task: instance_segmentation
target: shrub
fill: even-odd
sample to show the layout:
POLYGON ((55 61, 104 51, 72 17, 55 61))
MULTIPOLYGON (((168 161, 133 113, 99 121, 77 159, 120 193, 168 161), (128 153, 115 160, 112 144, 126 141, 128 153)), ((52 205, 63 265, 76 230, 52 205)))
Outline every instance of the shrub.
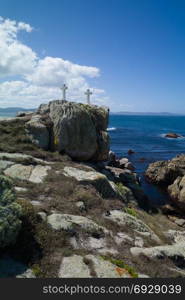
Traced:
POLYGON ((106 256, 102 256, 103 259, 106 260, 110 261, 113 264, 119 267, 120 268, 126 269, 133 278, 137 278, 138 276, 138 275, 134 268, 124 263, 122 260, 118 259, 110 258, 106 256))
POLYGON ((126 208, 125 207, 124 211, 129 214, 135 217, 137 217, 137 213, 134 208, 128 208, 130 207, 126 208))
POLYGON ((20 205, 19 205, 15 202, 16 198, 16 197, 11 180, 5 176, 0 175, 0 180, 0 247, 3 248, 15 242, 18 234, 21 227, 21 223, 20 218, 22 212, 21 209, 20 205))

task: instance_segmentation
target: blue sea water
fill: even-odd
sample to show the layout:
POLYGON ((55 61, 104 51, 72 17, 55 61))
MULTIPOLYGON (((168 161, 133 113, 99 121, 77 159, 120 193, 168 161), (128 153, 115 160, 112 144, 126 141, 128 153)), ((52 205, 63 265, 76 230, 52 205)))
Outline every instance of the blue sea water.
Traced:
POLYGON ((110 115, 109 130, 108 128, 111 140, 111 150, 115 152, 120 157, 128 157, 133 163, 136 168, 136 172, 141 176, 143 188, 150 198, 153 203, 158 204, 166 203, 167 195, 151 184, 148 184, 144 177, 144 173, 149 163, 160 160, 167 160, 172 158, 181 153, 185 153, 185 120, 185 116, 167 116, 135 115, 110 115), (165 134, 169 132, 174 132, 184 136, 184 137, 176 139, 171 139, 165 138, 165 134), (127 152, 130 148, 136 152, 132 155, 128 155, 127 152))

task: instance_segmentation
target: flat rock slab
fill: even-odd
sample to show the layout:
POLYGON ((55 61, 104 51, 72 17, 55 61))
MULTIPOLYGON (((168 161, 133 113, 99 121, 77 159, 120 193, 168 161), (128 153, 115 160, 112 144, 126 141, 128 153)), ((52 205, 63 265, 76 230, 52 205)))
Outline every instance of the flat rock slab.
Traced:
POLYGON ((15 189, 16 192, 26 192, 27 190, 27 188, 20 187, 16 186, 15 189))
POLYGON ((60 277, 58 278, 89 278, 91 277, 89 268, 88 267, 84 262, 83 259, 83 257, 79 255, 75 255, 68 257, 64 257, 61 264, 58 276, 60 277))
POLYGON ((97 278, 132 278, 132 277, 126 269, 117 267, 117 266, 106 260, 105 260, 100 256, 91 255, 87 255, 83 258, 82 256, 78 255, 74 255, 69 257, 64 257, 61 264, 59 272, 59 278, 89 278, 93 276, 91 274, 92 268, 95 273, 97 278), (87 260, 92 262, 91 269, 90 271, 89 264, 87 264, 83 261, 87 261, 87 260))
POLYGON ((165 257, 172 258, 180 257, 184 259, 185 259, 185 243, 177 243, 173 245, 168 245, 152 247, 148 248, 142 248, 134 247, 130 249, 132 255, 134 256, 138 256, 142 254, 148 257, 153 258, 161 258, 165 257))
POLYGON ((45 166, 37 165, 33 170, 29 179, 30 182, 37 183, 42 183, 44 179, 47 175, 48 171, 52 168, 49 166, 45 166))
POLYGON ((168 230, 168 231, 164 233, 168 238, 170 238, 173 243, 185 243, 185 231, 184 231, 168 230))
POLYGON ((4 173, 5 175, 10 177, 12 178, 16 178, 22 180, 29 180, 31 173, 33 169, 33 166, 27 165, 15 164, 5 170, 4 173))
POLYGON ((87 171, 88 170, 82 170, 77 168, 71 167, 65 167, 63 171, 63 174, 68 177, 72 177, 76 179, 79 182, 83 184, 89 184, 93 185, 102 196, 102 197, 107 198, 114 198, 119 196, 119 194, 116 190, 115 185, 110 182, 105 175, 96 171, 92 169, 87 171))
POLYGON ((0 160, 0 171, 2 171, 14 164, 13 162, 5 160, 0 160))
POLYGON ((4 174, 9 177, 18 179, 22 180, 26 180, 35 183, 42 183, 45 177, 47 176, 48 170, 52 169, 50 168, 52 167, 48 166, 36 165, 38 166, 30 165, 15 164, 4 170, 4 174))
POLYGON ((98 278, 130 278, 132 277, 126 269, 117 267, 117 266, 99 256, 92 255, 88 255, 84 257, 87 259, 88 259, 93 262, 93 267, 96 274, 98 278))
POLYGON ((108 233, 108 230, 105 228, 101 226, 100 226, 89 218, 81 216, 66 214, 65 214, 54 213, 47 217, 47 221, 50 226, 55 230, 71 230, 75 228, 75 225, 77 225, 84 230, 89 233, 108 233))
POLYGON ((111 212, 110 210, 110 215, 108 216, 103 215, 105 216, 103 217, 117 223, 118 225, 127 226, 131 229, 137 232, 142 233, 148 233, 149 237, 157 242, 160 242, 160 240, 157 236, 144 222, 137 218, 129 214, 119 210, 112 210, 111 212))

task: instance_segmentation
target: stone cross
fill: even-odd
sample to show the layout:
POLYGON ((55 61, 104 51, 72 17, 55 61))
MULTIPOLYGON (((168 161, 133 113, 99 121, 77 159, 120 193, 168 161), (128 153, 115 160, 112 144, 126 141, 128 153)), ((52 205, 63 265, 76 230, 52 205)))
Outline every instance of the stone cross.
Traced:
POLYGON ((65 85, 67 84, 63 84, 63 87, 62 85, 61 89, 63 92, 63 99, 61 100, 66 100, 66 90, 69 88, 65 85))
POLYGON ((90 89, 86 89, 88 90, 85 92, 85 94, 87 97, 87 102, 90 106, 90 95, 92 95, 92 91, 91 93, 90 89))

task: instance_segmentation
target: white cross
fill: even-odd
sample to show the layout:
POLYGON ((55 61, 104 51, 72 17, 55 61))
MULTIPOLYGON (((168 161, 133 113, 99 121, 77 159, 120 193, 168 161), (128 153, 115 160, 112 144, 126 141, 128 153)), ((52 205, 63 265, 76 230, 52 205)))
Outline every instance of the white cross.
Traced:
POLYGON ((89 90, 91 89, 87 89, 87 92, 86 90, 85 94, 87 97, 87 102, 90 106, 90 95, 94 94, 89 90))
POLYGON ((63 84, 63 87, 62 85, 61 89, 63 92, 63 99, 61 100, 66 100, 66 90, 69 88, 65 85, 67 84, 63 84))

